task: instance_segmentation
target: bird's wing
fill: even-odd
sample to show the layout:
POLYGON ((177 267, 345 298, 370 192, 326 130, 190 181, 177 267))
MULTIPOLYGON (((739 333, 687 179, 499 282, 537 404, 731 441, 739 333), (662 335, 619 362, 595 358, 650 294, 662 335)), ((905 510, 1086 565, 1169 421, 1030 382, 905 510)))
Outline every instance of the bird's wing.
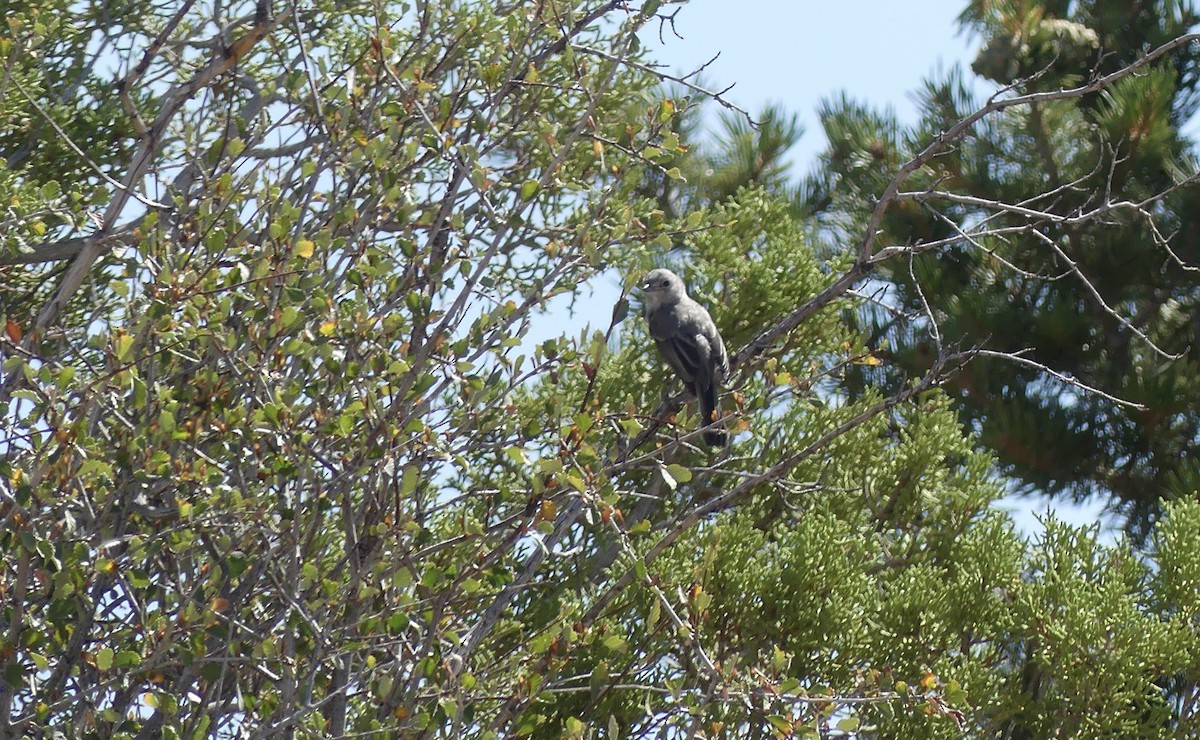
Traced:
POLYGON ((712 350, 712 361, 713 375, 717 380, 722 381, 729 375, 729 362, 727 353, 722 339, 716 331, 715 325, 710 322, 712 330, 711 334, 708 338, 712 350))
POLYGON ((673 355, 677 358, 681 377, 688 382, 696 382, 706 385, 710 382, 712 371, 710 362, 711 350, 708 340, 699 332, 680 332, 673 336, 669 341, 673 355))
POLYGON ((724 367, 727 363, 724 348, 714 323, 701 305, 686 298, 678 303, 660 308, 648 315, 651 333, 662 356, 685 383, 705 388, 712 384, 715 377, 724 377, 724 367))
POLYGON ((656 338, 655 341, 659 353, 671 368, 684 382, 689 383, 692 381, 692 374, 688 365, 684 362, 676 348, 673 338, 661 339, 656 338))

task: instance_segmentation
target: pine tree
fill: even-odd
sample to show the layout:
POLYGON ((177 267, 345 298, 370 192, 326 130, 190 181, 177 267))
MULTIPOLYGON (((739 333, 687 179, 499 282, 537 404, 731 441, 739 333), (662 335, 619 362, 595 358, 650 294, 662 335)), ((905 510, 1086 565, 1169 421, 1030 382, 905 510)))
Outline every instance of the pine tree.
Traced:
MULTIPOLYGON (((890 363, 861 371, 855 385, 893 384, 929 365, 939 343, 1012 352, 1112 396, 1066 389, 1037 367, 980 356, 948 388, 963 419, 1025 490, 1073 497, 1106 496, 1137 533, 1145 534, 1163 499, 1192 496, 1200 485, 1200 365, 1196 279, 1200 250, 1194 218, 1200 203, 1192 146, 1179 129, 1197 111, 1200 53, 1195 41, 1179 45, 1140 73, 1084 96, 1036 101, 988 116, 906 184, 909 195, 893 205, 881 225, 887 243, 921 247, 919 257, 883 268, 900 314, 878 312, 866 322, 873 344, 890 363)), ((1062 90, 1097 80, 1186 32, 1198 17, 1189 2, 983 2, 970 2, 961 23, 984 40, 972 70, 995 85, 1016 86, 1010 95, 1062 90)), ((834 194, 825 204, 814 203, 829 225, 861 224, 891 170, 985 102, 961 71, 953 70, 927 83, 919 94, 921 121, 908 131, 868 106, 844 99, 828 102, 821 116, 830 147, 822 156, 812 189, 834 194)))

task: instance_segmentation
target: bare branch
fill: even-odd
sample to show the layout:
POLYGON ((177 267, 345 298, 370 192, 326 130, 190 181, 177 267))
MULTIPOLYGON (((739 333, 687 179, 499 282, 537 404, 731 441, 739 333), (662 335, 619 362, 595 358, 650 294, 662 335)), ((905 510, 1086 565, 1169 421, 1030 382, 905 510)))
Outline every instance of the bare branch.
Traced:
POLYGON ((983 349, 974 349, 967 356, 986 357, 1011 362, 1035 369, 1052 377, 1063 384, 1080 390, 1087 394, 1102 398, 1116 405, 1134 410, 1143 411, 1147 409, 1144 405, 1118 397, 1071 377, 1062 374, 1043 364, 1027 358, 1023 355, 1033 350, 1025 349, 1013 352, 1001 352, 983 349))

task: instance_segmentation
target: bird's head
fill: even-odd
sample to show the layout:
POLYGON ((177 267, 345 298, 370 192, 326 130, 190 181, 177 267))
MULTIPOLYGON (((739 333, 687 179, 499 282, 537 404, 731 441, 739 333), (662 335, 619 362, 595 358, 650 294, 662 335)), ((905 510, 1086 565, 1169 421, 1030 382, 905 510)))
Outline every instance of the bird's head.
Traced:
POLYGON ((687 295, 685 286, 680 278, 670 270, 661 268, 653 270, 646 275, 643 281, 642 288, 643 300, 648 308, 653 309, 662 305, 669 305, 677 302, 687 295))

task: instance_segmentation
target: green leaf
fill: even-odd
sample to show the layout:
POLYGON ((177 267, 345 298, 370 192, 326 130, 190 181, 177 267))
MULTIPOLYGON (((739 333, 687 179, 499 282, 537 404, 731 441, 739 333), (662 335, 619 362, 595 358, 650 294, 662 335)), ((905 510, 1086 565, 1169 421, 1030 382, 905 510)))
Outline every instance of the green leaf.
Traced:
POLYGON ((120 334, 114 340, 114 353, 117 360, 123 363, 128 360, 134 341, 133 336, 126 334, 120 334))
POLYGON ((522 184, 520 190, 520 199, 527 201, 534 197, 538 192, 540 188, 540 183, 536 180, 528 180, 522 184))
POLYGON ((673 463, 666 466, 666 468, 672 478, 679 483, 684 483, 689 482, 692 478, 692 474, 690 470, 682 465, 673 463))
POLYGON ((777 646, 773 646, 772 665, 776 671, 781 671, 785 669, 788 663, 788 657, 786 653, 777 646))
POLYGON ((629 308, 629 300, 623 295, 616 303, 613 308, 612 317, 610 325, 615 326, 619 324, 628 316, 629 308))
POLYGON ((284 329, 291 329, 303 316, 295 306, 288 306, 283 309, 281 316, 281 321, 284 329))
POLYGON ((418 481, 418 468, 414 465, 405 466, 402 476, 400 491, 401 498, 408 498, 416 489, 418 481))
POLYGON ((660 465, 659 472, 665 484, 671 491, 676 491, 678 484, 675 478, 670 473, 667 467, 660 465))
POLYGON ((630 436, 634 436, 640 432, 644 428, 640 421, 635 418, 629 417, 618 420, 618 424, 625 433, 630 436))
POLYGON ((790 735, 794 730, 792 722, 783 716, 778 714, 768 715, 767 720, 770 725, 778 731, 786 735, 790 735))
POLYGON ((586 435, 596 421, 588 413, 579 413, 574 416, 574 420, 575 426, 581 435, 586 435))
POLYGON ((141 654, 132 650, 125 650, 117 653, 114 664, 122 668, 134 668, 141 664, 141 654))
POLYGON ((838 720, 835 725, 837 729, 846 732, 856 732, 862 723, 858 717, 851 716, 838 720))

